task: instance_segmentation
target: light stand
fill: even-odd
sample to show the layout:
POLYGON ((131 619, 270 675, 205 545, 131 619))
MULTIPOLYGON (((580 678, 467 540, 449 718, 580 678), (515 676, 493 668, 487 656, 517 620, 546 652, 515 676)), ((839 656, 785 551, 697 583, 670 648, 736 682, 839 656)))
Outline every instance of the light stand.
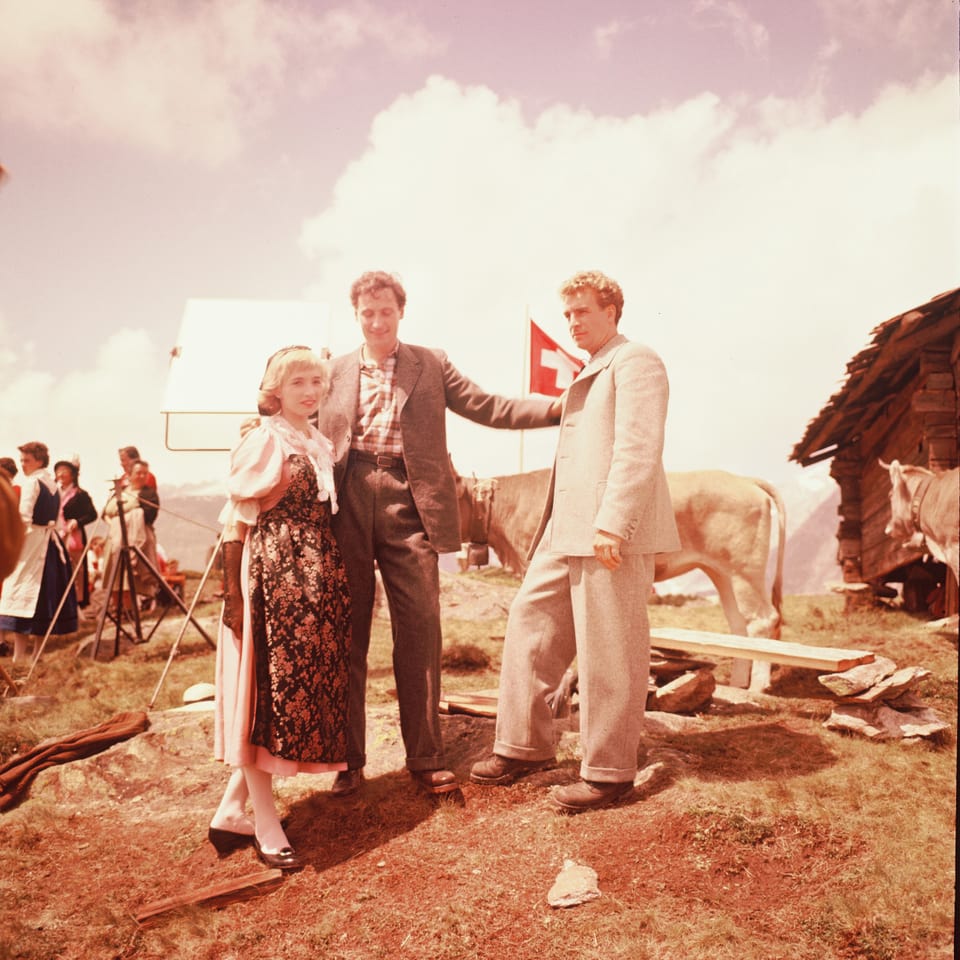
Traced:
POLYGON ((193 597, 187 616, 182 625, 179 634, 170 651, 167 661, 148 706, 148 710, 152 710, 156 702, 168 672, 177 653, 188 622, 192 620, 192 614, 200 598, 203 589, 214 565, 219 560, 224 535, 222 531, 216 545, 210 556, 208 563, 193 597))

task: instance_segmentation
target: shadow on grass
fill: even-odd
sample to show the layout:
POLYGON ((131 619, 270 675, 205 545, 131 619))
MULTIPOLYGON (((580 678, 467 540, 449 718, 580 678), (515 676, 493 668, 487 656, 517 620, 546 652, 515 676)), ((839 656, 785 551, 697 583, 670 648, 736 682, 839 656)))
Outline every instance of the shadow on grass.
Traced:
POLYGON ((435 812, 438 801, 421 794, 406 771, 392 771, 366 780, 358 794, 347 798, 335 799, 328 793, 314 794, 292 803, 288 808, 287 833, 296 850, 309 866, 320 872, 386 845, 396 838, 412 831, 435 812))
POLYGON ((666 738, 664 744, 683 752, 685 763, 691 774, 705 780, 741 781, 801 776, 819 771, 837 762, 837 758, 817 735, 795 731, 783 723, 762 723, 744 727, 678 735, 666 738))

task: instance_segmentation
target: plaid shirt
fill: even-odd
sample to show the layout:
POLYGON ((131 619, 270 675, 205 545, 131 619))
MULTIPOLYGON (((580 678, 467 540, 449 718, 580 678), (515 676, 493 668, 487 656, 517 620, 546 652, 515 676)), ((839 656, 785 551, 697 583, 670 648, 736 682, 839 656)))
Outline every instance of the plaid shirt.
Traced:
POLYGON ((370 453, 401 457, 403 452, 397 404, 396 381, 397 349, 380 364, 361 358, 359 399, 352 448, 370 453))

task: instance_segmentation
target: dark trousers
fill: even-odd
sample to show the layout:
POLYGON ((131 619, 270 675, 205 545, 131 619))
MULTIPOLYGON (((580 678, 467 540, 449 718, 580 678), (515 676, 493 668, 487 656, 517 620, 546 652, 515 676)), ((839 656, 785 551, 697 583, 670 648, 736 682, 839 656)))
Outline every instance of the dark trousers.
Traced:
POLYGON ((439 717, 441 634, 438 555, 427 539, 403 470, 381 468, 351 456, 338 498, 339 511, 333 518, 333 527, 345 562, 351 595, 353 632, 350 662, 350 713, 347 762, 352 770, 365 765, 365 702, 368 652, 375 593, 374 561, 379 568, 390 611, 393 645, 393 667, 398 697, 401 729, 409 770, 441 769, 444 763, 439 717))

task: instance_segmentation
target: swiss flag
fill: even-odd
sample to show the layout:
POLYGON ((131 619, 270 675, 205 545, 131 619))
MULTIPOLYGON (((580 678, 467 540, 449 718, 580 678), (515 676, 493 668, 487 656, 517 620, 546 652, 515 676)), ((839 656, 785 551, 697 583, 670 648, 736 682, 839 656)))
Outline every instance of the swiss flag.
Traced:
POLYGON ((544 394, 550 396, 560 396, 584 366, 583 362, 565 351, 531 320, 530 325, 530 392, 544 394))

